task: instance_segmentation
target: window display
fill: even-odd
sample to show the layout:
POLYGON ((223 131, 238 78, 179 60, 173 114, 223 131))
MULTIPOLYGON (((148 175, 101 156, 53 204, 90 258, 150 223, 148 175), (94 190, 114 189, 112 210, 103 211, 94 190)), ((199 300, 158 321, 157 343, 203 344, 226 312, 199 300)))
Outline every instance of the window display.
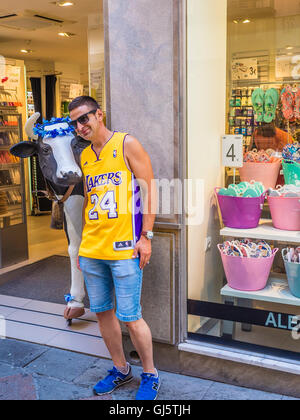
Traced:
MULTIPOLYGON (((299 343, 292 337, 292 331, 300 326, 300 259, 300 146, 298 142, 300 137, 300 107, 299 54, 300 46, 296 45, 300 29, 300 12, 292 17, 283 13, 277 15, 276 4, 272 16, 260 16, 258 5, 254 7, 256 14, 252 19, 239 20, 228 18, 227 61, 226 135, 242 136, 243 146, 243 167, 236 168, 227 167, 224 188, 215 188, 215 196, 221 228, 219 241, 217 245, 219 261, 224 269, 223 285, 217 290, 218 280, 201 283, 201 300, 192 299, 188 300, 189 328, 189 337, 199 339, 211 337, 215 343, 230 338, 238 344, 243 343, 254 344, 271 348, 299 352, 299 343), (281 28, 292 18, 294 25, 285 31, 281 28), (283 69, 283 57, 287 64, 283 69), (294 45, 288 49, 283 45, 294 45)), ((233 16, 238 8, 228 1, 228 16, 233 16)), ((211 256, 204 256, 204 264, 211 264, 211 256)), ((241 6, 239 12, 244 13, 241 6)))

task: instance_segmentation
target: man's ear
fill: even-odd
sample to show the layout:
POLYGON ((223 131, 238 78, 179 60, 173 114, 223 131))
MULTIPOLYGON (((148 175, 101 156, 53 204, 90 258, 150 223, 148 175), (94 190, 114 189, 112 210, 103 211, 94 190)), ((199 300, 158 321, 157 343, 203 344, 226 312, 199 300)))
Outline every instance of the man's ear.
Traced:
POLYGON ((10 149, 10 153, 15 156, 22 158, 27 158, 36 154, 37 154, 37 144, 33 142, 29 141, 24 141, 13 145, 10 149))
POLYGON ((97 109, 97 115, 99 119, 103 121, 103 115, 104 115, 102 110, 101 109, 97 109))

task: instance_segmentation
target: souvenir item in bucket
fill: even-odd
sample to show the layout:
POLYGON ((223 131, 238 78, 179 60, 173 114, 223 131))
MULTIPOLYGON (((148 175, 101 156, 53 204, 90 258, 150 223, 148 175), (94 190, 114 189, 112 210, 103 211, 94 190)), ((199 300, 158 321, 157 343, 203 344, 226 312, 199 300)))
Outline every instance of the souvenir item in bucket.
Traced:
POLYGON ((272 218, 273 226, 278 229, 282 230, 295 231, 300 231, 300 187, 292 185, 286 185, 283 187, 275 190, 271 189, 268 192, 268 201, 272 218))
POLYGON ((261 183, 249 183, 245 182, 237 185, 232 184, 227 188, 215 188, 224 225, 231 228, 244 229, 256 228, 258 226, 265 198, 264 187, 261 183))
POLYGON ((289 160, 294 161, 298 163, 300 163, 300 143, 292 143, 294 144, 289 144, 285 146, 282 152, 282 156, 285 160, 289 160))
POLYGON ((269 196, 274 197, 296 197, 300 198, 300 185, 298 186, 292 184, 290 185, 285 185, 276 189, 269 189, 268 194, 269 196))
POLYGON ((289 287, 292 294, 296 297, 300 298, 300 247, 296 248, 297 249, 291 248, 283 249, 282 254, 283 258, 287 275, 289 287))
POLYGON ((279 173, 281 165, 281 157, 276 156, 276 152, 272 149, 257 151, 257 149, 253 149, 252 151, 249 151, 244 154, 244 159, 243 167, 239 169, 240 177, 241 181, 247 182, 256 181, 263 183, 266 189, 271 188, 275 188, 279 173))
POLYGON ((295 161, 290 161, 284 160, 282 163, 283 171, 284 175, 285 183, 288 184, 300 185, 300 164, 295 161))
POLYGON ((288 184, 296 184, 294 185, 300 184, 300 143, 292 143, 294 144, 289 144, 284 147, 282 154, 284 160, 282 164, 283 168, 285 183, 288 184))
POLYGON ((266 286, 274 259, 278 249, 271 249, 270 245, 264 241, 252 242, 248 239, 237 241, 227 241, 218 246, 221 256, 225 273, 229 286, 234 289, 246 291, 255 291, 263 289, 266 286))

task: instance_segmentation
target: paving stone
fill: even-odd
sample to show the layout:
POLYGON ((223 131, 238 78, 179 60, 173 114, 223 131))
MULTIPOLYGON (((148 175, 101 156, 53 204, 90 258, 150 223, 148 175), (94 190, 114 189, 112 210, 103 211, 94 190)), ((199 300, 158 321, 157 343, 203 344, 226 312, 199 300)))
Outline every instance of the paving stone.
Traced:
POLYGON ((43 376, 35 375, 35 381, 37 385, 38 399, 41 400, 77 400, 92 397, 93 395, 90 389, 83 387, 78 386, 55 379, 49 378, 43 376))
POLYGON ((77 377, 87 370, 97 359, 97 358, 73 352, 57 349, 51 349, 26 366, 26 371, 33 372, 38 374, 71 382, 77 377))
POLYGON ((7 339, 1 340, 0 351, 0 362, 13 365, 13 366, 22 367, 26 365, 33 360, 49 350, 47 347, 35 344, 14 340, 7 339))
POLYGON ((282 400, 282 395, 265 392, 253 389, 244 388, 231 385, 227 384, 214 382, 205 395, 200 399, 207 400, 282 400))
POLYGON ((100 396, 96 396, 88 398, 83 398, 79 400, 111 400, 113 399, 111 395, 112 394, 108 394, 106 395, 100 396))
POLYGON ((133 380, 129 383, 124 385, 117 389, 111 394, 114 401, 115 400, 128 400, 133 401, 139 388, 140 383, 140 379, 136 376, 134 376, 133 380))
POLYGON ((158 400, 191 400, 195 399, 200 401, 213 383, 212 381, 199 378, 195 378, 182 375, 159 371, 160 381, 161 379, 161 384, 157 399, 158 400))
POLYGON ((8 376, 15 375, 23 373, 23 369, 21 368, 15 367, 15 366, 0 362, 0 378, 8 376))
POLYGON ((14 375, 2 378, 0 378, 0 400, 36 400, 37 398, 35 386, 32 375, 20 374, 18 375, 14 375))
POLYGON ((300 400, 297 398, 287 396, 283 396, 282 400, 300 400))
POLYGON ((76 377, 73 381, 76 384, 92 387, 100 380, 106 376, 107 375, 107 371, 112 368, 112 364, 113 365, 111 360, 103 359, 98 359, 93 362, 83 373, 76 377))

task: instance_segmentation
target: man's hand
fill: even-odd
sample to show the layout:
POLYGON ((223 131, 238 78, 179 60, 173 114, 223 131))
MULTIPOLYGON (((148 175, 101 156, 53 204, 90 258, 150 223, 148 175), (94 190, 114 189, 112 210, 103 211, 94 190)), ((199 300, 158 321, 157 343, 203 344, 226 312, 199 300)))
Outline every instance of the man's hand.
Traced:
POLYGON ((139 254, 140 256, 140 269, 142 270, 149 263, 152 251, 151 243, 152 242, 143 236, 141 236, 140 240, 137 242, 134 251, 132 259, 133 258, 137 258, 139 254))

